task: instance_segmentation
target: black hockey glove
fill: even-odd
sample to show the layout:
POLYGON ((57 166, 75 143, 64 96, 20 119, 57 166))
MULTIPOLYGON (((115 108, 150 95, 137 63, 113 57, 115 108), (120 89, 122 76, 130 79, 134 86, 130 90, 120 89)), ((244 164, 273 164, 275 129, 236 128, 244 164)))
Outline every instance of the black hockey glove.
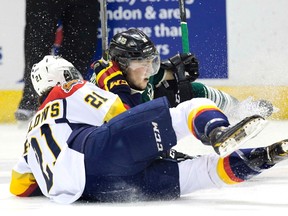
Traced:
POLYGON ((198 78, 199 76, 199 64, 197 59, 194 54, 190 53, 183 53, 179 54, 178 52, 178 54, 161 62, 161 68, 173 71, 176 78, 178 82, 187 81, 192 82, 198 78))

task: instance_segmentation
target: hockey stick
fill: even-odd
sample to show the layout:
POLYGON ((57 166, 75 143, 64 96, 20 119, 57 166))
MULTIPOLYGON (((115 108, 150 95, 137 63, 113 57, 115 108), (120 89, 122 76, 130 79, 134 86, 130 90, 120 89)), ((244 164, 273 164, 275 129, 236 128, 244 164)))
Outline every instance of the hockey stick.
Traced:
MULTIPOLYGON (((178 74, 179 76, 178 81, 179 97, 183 101, 193 98, 193 94, 190 82, 191 82, 190 78, 187 78, 185 70, 185 66, 183 62, 181 62, 178 69, 177 69, 179 73, 178 74)), ((183 53, 188 53, 190 52, 188 30, 186 18, 186 13, 185 0, 179 0, 180 23, 181 27, 182 43, 182 49, 183 53)))
POLYGON ((186 15, 185 0, 179 0, 180 19, 181 24, 182 42, 182 49, 184 53, 188 53, 190 49, 189 47, 189 43, 188 30, 186 19, 186 15))
POLYGON ((108 60, 108 38, 107 21, 107 0, 100 0, 100 9, 101 27, 102 45, 102 59, 107 62, 108 60))

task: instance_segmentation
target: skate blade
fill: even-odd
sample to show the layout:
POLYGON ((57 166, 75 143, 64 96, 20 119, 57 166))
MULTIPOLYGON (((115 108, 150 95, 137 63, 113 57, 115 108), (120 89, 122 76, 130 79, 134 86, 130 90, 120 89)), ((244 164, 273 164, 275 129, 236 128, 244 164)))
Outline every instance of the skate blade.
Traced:
POLYGON ((220 157, 224 157, 230 154, 236 150, 238 149, 249 140, 253 138, 263 130, 267 123, 268 122, 264 119, 259 117, 260 118, 253 119, 252 121, 248 122, 245 124, 234 133, 227 139, 220 144, 219 149, 220 157))

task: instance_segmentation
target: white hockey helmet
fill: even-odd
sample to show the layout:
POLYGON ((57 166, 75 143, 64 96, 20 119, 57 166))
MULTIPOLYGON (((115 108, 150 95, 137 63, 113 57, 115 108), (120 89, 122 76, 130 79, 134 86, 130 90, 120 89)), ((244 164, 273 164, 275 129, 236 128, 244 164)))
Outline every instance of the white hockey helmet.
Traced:
POLYGON ((79 71, 69 62, 63 58, 58 56, 48 55, 47 54, 40 62, 33 65, 31 72, 31 78, 33 86, 38 95, 40 96, 48 89, 62 83, 75 79, 80 79, 82 80, 83 78, 79 71))

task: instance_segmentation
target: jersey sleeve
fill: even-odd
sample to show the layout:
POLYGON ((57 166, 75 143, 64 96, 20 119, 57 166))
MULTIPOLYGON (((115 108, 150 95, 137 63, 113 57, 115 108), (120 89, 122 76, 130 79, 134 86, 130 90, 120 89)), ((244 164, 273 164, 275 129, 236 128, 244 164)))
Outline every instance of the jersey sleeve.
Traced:
POLYGON ((120 98, 127 108, 130 108, 135 106, 141 104, 141 94, 137 93, 136 94, 132 93, 132 90, 129 85, 124 76, 117 63, 112 61, 111 60, 105 68, 101 64, 97 64, 100 65, 94 69, 94 73, 91 79, 92 83, 107 91, 109 91, 119 96, 120 98))
POLYGON ((165 79, 166 74, 164 69, 160 68, 157 74, 154 75, 149 78, 149 81, 145 90, 142 94, 142 98, 141 101, 144 102, 150 101, 154 99, 154 92, 155 88, 161 85, 161 84, 165 79))
POLYGON ((162 82, 165 80, 166 73, 164 69, 160 68, 157 74, 156 74, 150 78, 149 83, 153 85, 155 87, 159 86, 161 83, 162 82))
POLYGON ((10 185, 10 192, 15 195, 17 196, 24 197, 36 196, 43 195, 37 183, 35 178, 30 169, 24 157, 21 157, 18 162, 14 167, 12 170, 11 180, 10 185))
POLYGON ((203 98, 207 98, 215 102, 218 107, 225 112, 227 112, 229 111, 239 103, 239 101, 234 97, 220 90, 210 87, 198 82, 193 82, 191 83, 192 87, 193 95, 194 98, 198 98, 202 97, 203 98))

